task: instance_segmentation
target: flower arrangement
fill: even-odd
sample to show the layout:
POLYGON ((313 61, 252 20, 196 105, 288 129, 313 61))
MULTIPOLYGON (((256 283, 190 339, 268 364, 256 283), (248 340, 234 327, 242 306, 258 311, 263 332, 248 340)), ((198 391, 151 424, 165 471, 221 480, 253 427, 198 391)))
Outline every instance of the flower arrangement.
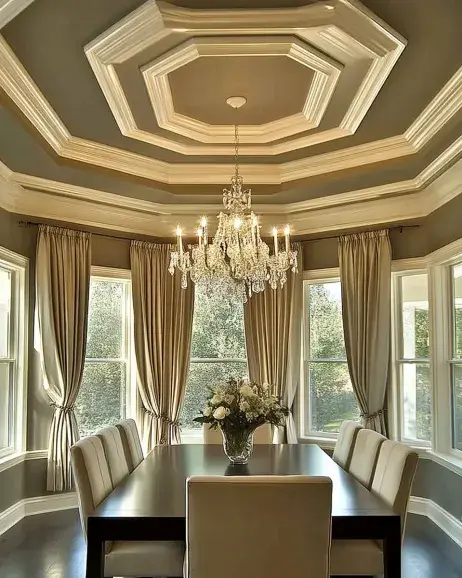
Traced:
POLYGON ((253 441, 253 433, 257 427, 267 423, 277 426, 283 425, 289 412, 288 408, 282 405, 280 398, 274 394, 274 388, 266 383, 261 385, 245 379, 230 378, 226 383, 211 389, 211 392, 201 416, 195 418, 194 421, 203 424, 209 424, 210 429, 216 429, 220 428, 223 434, 225 451, 233 463, 246 463, 251 452, 253 441), (246 448, 250 452, 245 461, 246 448))

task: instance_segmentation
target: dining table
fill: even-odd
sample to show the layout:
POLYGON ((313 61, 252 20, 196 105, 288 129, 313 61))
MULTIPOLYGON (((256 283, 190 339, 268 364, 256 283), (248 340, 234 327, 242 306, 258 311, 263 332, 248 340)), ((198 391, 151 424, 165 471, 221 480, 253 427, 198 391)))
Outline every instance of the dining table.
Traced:
POLYGON ((385 578, 401 578, 401 518, 387 504, 360 484, 355 478, 344 470, 319 446, 312 444, 255 445, 252 455, 247 465, 231 465, 221 446, 211 444, 179 445, 161 445, 154 448, 134 471, 122 481, 88 518, 86 578, 102 578, 104 573, 105 541, 184 541, 186 533, 186 480, 193 475, 246 475, 250 476, 267 475, 293 475, 326 476, 332 479, 333 486, 332 503, 332 539, 341 540, 367 539, 382 540, 385 578))

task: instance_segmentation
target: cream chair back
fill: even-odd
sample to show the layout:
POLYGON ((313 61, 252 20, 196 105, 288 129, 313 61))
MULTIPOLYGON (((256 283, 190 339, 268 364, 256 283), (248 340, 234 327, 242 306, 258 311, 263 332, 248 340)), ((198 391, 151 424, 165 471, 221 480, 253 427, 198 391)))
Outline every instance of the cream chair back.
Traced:
POLYGON ((115 487, 130 473, 123 446, 121 435, 117 427, 112 426, 103 429, 96 434, 102 441, 113 485, 115 487))
POLYGON ((341 424, 335 448, 332 457, 334 461, 344 469, 348 471, 350 464, 357 435, 362 426, 357 422, 346 420, 341 424))
MULTIPOLYGON (((269 444, 273 443, 273 437, 272 426, 269 424, 264 424, 257 428, 254 433, 254 444, 269 444)), ((223 440, 221 432, 219 429, 215 430, 214 429, 210 429, 208 424, 203 424, 203 436, 204 444, 222 444, 223 440)))
POLYGON ((354 447, 350 465, 348 471, 364 486, 370 490, 377 463, 380 447, 387 440, 384 436, 370 429, 361 429, 358 433, 354 447))
POLYGON ((418 460, 418 454, 403 444, 386 440, 381 446, 377 464, 372 483, 371 491, 381 497, 395 512, 401 516, 401 521, 402 533, 404 531, 407 513, 407 509, 418 460))
POLYGON ((137 426, 133 419, 128 419, 116 424, 116 426, 121 435, 123 445, 126 458, 130 473, 145 459, 137 426))
POLYGON ((297 476, 198 476, 187 479, 187 531, 186 539, 187 549, 185 578, 254 578, 258 577, 273 578, 328 578, 330 561, 332 481, 325 477, 297 476))
POLYGON ((96 436, 91 436, 81 440, 71 447, 71 462, 78 499, 80 515, 83 531, 86 538, 87 519, 95 510, 99 505, 112 491, 113 487, 103 445, 101 439, 96 436))

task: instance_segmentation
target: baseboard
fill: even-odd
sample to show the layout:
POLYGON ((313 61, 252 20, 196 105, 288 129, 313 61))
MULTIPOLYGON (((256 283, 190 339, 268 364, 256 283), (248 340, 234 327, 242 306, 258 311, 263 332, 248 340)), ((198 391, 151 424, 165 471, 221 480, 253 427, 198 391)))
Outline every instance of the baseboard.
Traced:
POLYGON ((20 521, 25 517, 28 516, 75 508, 78 506, 76 493, 66 493, 54 495, 44 496, 28 498, 20 501, 13 505, 9 508, 0 513, 0 535, 1 535, 20 521))
POLYGON ((449 513, 439 505, 431 500, 424 498, 411 496, 409 506, 409 512, 414 514, 426 516, 448 535, 458 546, 462 548, 462 521, 458 519, 449 513))

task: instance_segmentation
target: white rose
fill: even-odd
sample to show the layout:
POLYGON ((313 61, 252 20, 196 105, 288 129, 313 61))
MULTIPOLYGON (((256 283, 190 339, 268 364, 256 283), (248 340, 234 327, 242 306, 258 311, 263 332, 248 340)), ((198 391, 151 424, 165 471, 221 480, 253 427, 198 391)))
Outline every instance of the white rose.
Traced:
POLYGON ((206 407, 203 412, 203 414, 205 417, 209 417, 212 413, 212 411, 211 407, 206 407))
POLYGON ((211 398, 210 403, 213 405, 215 405, 222 402, 223 400, 221 395, 217 394, 216 394, 211 398))
POLYGON ((227 412, 226 408, 222 406, 218 406, 213 413, 213 417, 218 420, 222 420, 223 419, 228 415, 229 411, 227 412))
POLYGON ((266 382, 264 382, 262 386, 263 390, 266 391, 270 388, 270 384, 266 382))
POLYGON ((251 387, 248 385, 243 385, 241 388, 240 392, 243 397, 248 397, 252 395, 253 395, 253 391, 251 387))
POLYGON ((246 401, 241 401, 240 406, 240 410, 244 412, 248 411, 250 408, 250 406, 248 402, 246 401))

